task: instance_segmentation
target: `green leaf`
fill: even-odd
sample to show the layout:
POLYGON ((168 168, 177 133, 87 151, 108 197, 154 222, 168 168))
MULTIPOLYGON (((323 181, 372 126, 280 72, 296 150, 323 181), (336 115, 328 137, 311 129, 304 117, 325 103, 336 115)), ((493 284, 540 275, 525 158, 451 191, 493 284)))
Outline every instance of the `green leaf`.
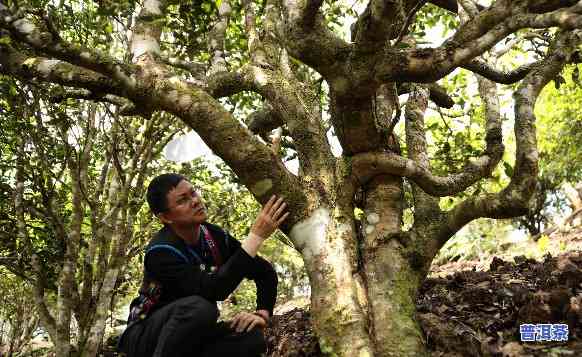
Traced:
POLYGON ((572 81, 578 85, 582 84, 580 82, 580 75, 578 66, 576 66, 573 71, 571 77, 572 75, 572 81))
POLYGON ((547 249, 549 245, 550 241, 550 239, 547 235, 543 234, 539 240, 537 241, 537 245, 540 252, 544 253, 547 249))
POLYGON ((503 162, 504 171, 508 177, 512 177, 514 172, 514 168, 508 163, 507 162, 503 162))
POLYGON ((105 32, 109 34, 113 32, 113 27, 111 23, 112 22, 107 22, 107 23, 104 30, 105 30, 105 32))

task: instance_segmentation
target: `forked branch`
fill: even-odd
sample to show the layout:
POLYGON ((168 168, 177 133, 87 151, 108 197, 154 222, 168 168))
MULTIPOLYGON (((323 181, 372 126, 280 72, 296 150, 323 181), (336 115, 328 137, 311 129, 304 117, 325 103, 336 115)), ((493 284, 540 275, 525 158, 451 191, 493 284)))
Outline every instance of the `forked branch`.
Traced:
POLYGON ((490 193, 467 199, 460 203, 447 213, 447 226, 442 231, 439 238, 441 245, 453 234, 474 219, 482 217, 497 218, 509 218, 518 216, 526 213, 529 206, 529 201, 536 189, 538 166, 538 154, 536 140, 534 106, 538 96, 544 86, 560 72, 565 64, 569 61, 576 48, 581 42, 579 31, 567 31, 559 34, 557 40, 552 46, 550 55, 539 65, 529 73, 514 94, 515 108, 515 120, 514 129, 516 140, 516 163, 513 175, 507 187, 500 192, 494 194, 490 193))

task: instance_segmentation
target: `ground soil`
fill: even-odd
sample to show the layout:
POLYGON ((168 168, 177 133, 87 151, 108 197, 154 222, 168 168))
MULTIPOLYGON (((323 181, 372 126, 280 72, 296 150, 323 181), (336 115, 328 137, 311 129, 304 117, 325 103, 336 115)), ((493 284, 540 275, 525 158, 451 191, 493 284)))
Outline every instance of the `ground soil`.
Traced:
MULTIPOLYGON (((555 257, 547 256, 541 262, 521 256, 515 257, 513 261, 494 258, 490 262, 488 271, 478 271, 474 268, 443 275, 442 269, 424 282, 417 300, 418 319, 427 337, 427 345, 433 356, 582 356, 582 251, 571 251, 555 257), (519 325, 525 323, 566 323, 569 327, 569 342, 546 342, 524 343, 520 342, 519 325)), ((309 310, 296 308, 274 317, 272 326, 267 332, 268 356, 279 357, 322 356, 311 326, 309 310)))

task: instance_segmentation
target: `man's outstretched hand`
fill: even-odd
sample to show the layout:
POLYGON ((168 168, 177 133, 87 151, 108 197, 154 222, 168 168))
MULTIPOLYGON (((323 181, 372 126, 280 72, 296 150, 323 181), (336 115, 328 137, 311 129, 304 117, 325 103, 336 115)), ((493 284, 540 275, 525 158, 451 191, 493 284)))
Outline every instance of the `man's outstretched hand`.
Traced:
POLYGON ((275 195, 273 195, 263 208, 257 217, 252 227, 250 232, 266 240, 279 226, 284 220, 288 217, 289 213, 284 211, 286 204, 281 196, 277 199, 275 195))

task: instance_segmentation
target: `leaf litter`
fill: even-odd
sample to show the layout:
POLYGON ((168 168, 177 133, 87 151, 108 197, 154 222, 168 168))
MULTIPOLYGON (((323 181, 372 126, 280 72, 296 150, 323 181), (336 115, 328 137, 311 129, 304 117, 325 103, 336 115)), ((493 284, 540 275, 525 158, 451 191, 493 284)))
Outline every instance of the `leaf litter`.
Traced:
MULTIPOLYGON (((554 257, 547 255, 541 262, 518 255, 512 262, 495 257, 491 262, 488 271, 465 270, 452 273, 442 277, 432 277, 425 279, 417 299, 418 320, 425 333, 427 346, 432 356, 444 357, 467 356, 501 356, 505 357, 530 356, 582 356, 582 251, 573 251, 554 257), (546 341, 540 342, 520 342, 519 326, 526 323, 530 324, 547 323, 566 323, 569 328, 569 342, 546 341)), ((323 356, 311 326, 309 310, 296 308, 281 315, 274 316, 272 325, 266 332, 268 347, 267 357, 284 357, 323 356)))

